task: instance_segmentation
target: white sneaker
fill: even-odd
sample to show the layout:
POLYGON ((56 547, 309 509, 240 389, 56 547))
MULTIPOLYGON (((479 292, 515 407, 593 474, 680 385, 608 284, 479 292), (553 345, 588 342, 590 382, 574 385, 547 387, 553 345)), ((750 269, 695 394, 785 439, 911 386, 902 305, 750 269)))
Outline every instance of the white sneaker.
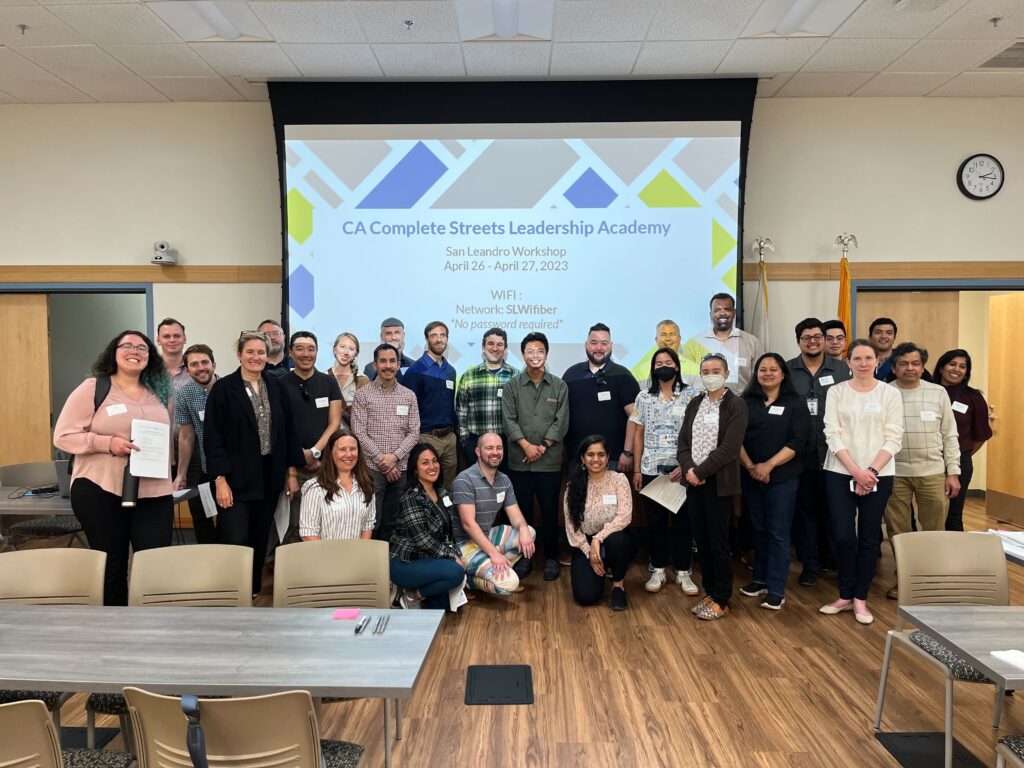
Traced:
POLYGON ((687 570, 688 571, 677 571, 676 576, 676 583, 679 584, 683 592, 688 595, 697 595, 699 590, 691 578, 691 571, 687 570))
POLYGON ((666 582, 665 568, 654 568, 649 579, 645 584, 646 591, 653 593, 658 592, 666 582))
POLYGON ((411 596, 411 592, 403 589, 399 597, 399 603, 401 608, 406 609, 418 609, 422 608, 421 601, 416 599, 411 596))

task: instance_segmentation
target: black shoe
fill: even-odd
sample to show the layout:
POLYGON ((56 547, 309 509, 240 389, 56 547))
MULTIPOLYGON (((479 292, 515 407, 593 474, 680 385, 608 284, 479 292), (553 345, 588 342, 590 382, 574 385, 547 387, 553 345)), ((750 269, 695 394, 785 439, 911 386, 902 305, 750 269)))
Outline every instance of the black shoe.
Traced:
POLYGON ((628 599, 624 589, 620 587, 612 587, 610 603, 612 611, 624 611, 628 609, 628 599))
POLYGON ((768 594, 761 603, 760 607, 772 610, 779 610, 785 603, 785 598, 780 595, 768 594))
POLYGON ((560 574, 560 565, 557 559, 547 559, 545 561, 543 578, 547 581, 553 581, 558 579, 560 574))
POLYGON ((763 583, 755 582, 751 582, 740 589, 741 593, 749 597, 758 597, 767 594, 767 586, 763 583))
POLYGON ((512 569, 521 581, 532 573, 533 567, 531 559, 524 557, 521 558, 513 564, 512 569))
POLYGON ((818 573, 804 569, 798 578, 799 585, 804 586, 811 586, 815 585, 819 577, 818 573))

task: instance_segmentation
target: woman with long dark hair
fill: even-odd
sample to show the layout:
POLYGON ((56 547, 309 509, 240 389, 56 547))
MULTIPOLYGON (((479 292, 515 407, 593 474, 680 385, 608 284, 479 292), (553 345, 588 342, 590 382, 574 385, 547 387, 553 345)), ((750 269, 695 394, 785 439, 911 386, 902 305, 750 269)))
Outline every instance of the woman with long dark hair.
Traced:
POLYGON ((155 344, 143 332, 126 330, 110 341, 93 367, 93 377, 88 378, 69 395, 53 430, 55 447, 75 456, 70 501, 92 548, 107 552, 103 603, 107 605, 126 605, 129 546, 134 551, 171 545, 173 524, 172 482, 169 457, 165 478, 139 478, 137 500, 134 506, 122 506, 124 470, 132 452, 141 450, 131 440, 132 422, 137 419, 171 425, 170 402, 171 384, 155 344))
POLYGON ((372 538, 375 521, 375 510, 373 482, 356 438, 346 430, 338 430, 329 437, 317 475, 304 483, 301 494, 300 535, 303 541, 335 539, 372 538))
POLYGON ((438 452, 427 443, 419 443, 410 451, 406 480, 406 489, 400 498, 398 516, 390 540, 391 559, 390 564, 391 581, 403 590, 399 599, 403 608, 424 607, 443 610, 449 607, 448 593, 465 581, 465 567, 453 539, 452 516, 457 513, 450 496, 444 487, 443 473, 438 452))
POLYGON ((754 364, 755 377, 749 382, 743 395, 747 408, 747 425, 739 459, 748 473, 741 477, 743 501, 753 527, 755 556, 752 582, 740 589, 741 593, 751 597, 763 597, 761 607, 774 610, 782 608, 790 561, 790 537, 802 464, 799 458, 811 426, 810 415, 805 402, 794 390, 787 364, 780 355, 770 352, 760 356, 754 364))
POLYGON ((605 438, 599 435, 590 435, 582 440, 566 486, 564 505, 567 538, 572 548, 571 580, 574 598, 580 605, 593 605, 603 597, 606 572, 612 577, 611 608, 617 612, 628 609, 628 601, 624 588, 624 577, 636 553, 636 545, 627 529, 632 519, 632 496, 628 480, 624 474, 607 469, 609 460, 605 438))
POLYGON ((972 359, 965 349, 954 349, 943 353, 936 363, 932 380, 947 389, 958 431, 960 452, 960 490, 956 497, 950 499, 945 526, 946 531, 963 531, 963 510, 970 482, 973 476, 973 456, 993 434, 989 421, 989 407, 981 391, 969 385, 972 368, 972 359))

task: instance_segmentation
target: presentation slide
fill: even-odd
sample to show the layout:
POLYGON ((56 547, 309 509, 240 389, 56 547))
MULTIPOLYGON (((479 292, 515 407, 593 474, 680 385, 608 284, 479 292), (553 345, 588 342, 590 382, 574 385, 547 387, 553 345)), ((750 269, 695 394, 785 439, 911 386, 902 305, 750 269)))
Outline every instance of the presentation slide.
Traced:
POLYGON ((709 327, 708 300, 715 292, 737 290, 740 126, 739 122, 402 126, 285 126, 288 245, 288 297, 290 330, 312 329, 320 340, 320 369, 332 364, 331 341, 342 331, 354 332, 361 341, 360 365, 370 361, 382 318, 396 316, 406 324, 406 354, 417 358, 424 350, 423 327, 437 319, 450 327, 448 358, 460 372, 479 362, 482 332, 497 325, 508 332, 510 362, 520 368, 519 342, 529 331, 543 331, 550 340, 549 369, 557 375, 584 358, 583 344, 590 326, 599 321, 611 326, 615 360, 647 379, 657 323, 670 318, 680 325, 683 340, 709 327))

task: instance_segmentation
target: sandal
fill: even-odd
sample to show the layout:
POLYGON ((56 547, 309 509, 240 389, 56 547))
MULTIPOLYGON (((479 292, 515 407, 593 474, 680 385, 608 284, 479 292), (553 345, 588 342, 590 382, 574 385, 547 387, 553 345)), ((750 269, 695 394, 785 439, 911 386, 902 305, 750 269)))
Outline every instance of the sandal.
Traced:
POLYGON ((722 607, 713 600, 711 600, 706 603, 702 603, 695 615, 698 619, 710 621, 721 619, 729 615, 732 612, 728 606, 722 607))
POLYGON ((690 608, 690 612, 695 615, 697 614, 701 607, 712 600, 711 595, 706 595, 704 598, 690 608))

